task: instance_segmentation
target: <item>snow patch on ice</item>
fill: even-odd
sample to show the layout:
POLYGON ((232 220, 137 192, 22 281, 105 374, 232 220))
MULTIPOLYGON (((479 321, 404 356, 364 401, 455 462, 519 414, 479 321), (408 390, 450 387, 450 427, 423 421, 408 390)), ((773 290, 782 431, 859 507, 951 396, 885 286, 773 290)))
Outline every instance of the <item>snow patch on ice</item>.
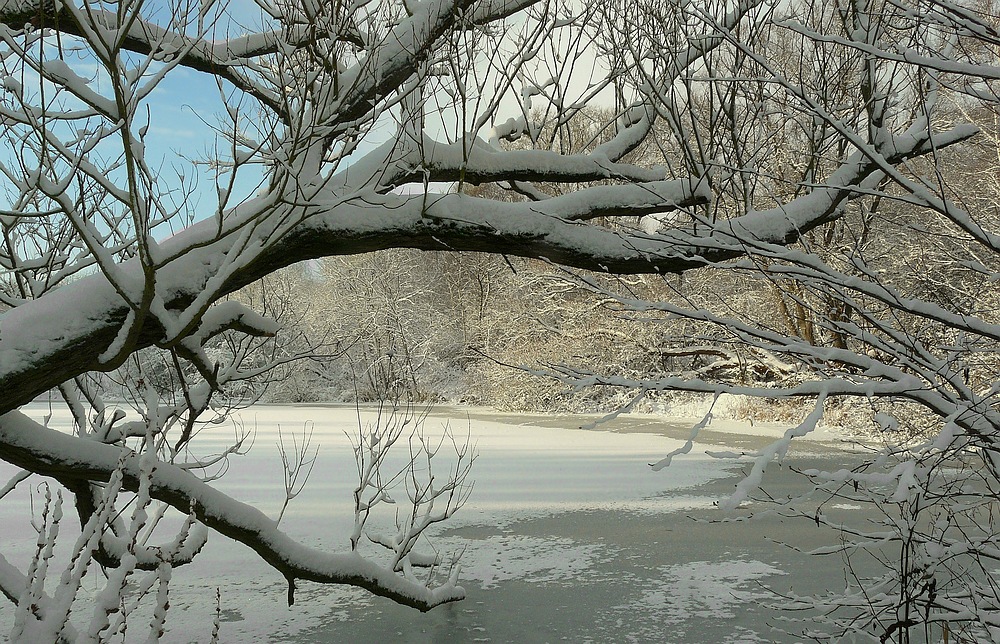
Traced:
POLYGON ((467 548, 462 558, 462 584, 478 583, 483 589, 490 589, 505 581, 518 580, 539 584, 554 583, 577 583, 592 573, 595 565, 610 559, 610 548, 599 544, 582 544, 567 538, 545 538, 521 535, 501 535, 475 541, 466 541, 467 548))
POLYGON ((631 606, 621 607, 630 610, 655 611, 664 624, 675 624, 683 622, 693 616, 729 619, 736 617, 738 608, 745 603, 758 601, 772 595, 756 586, 755 582, 766 577, 786 574, 779 569, 760 561, 752 560, 732 560, 713 562, 699 561, 660 568, 663 578, 653 587, 645 590, 641 599, 631 606))

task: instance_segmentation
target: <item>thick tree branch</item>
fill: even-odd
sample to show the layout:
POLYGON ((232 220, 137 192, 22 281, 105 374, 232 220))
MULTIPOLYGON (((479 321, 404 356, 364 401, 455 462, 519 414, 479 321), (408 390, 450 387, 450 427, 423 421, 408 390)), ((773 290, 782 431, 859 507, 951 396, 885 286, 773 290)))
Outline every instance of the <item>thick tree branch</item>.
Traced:
MULTIPOLYGON (((573 221, 587 218, 585 205, 573 195, 543 203, 500 203, 459 194, 406 197, 382 194, 325 208, 319 197, 304 220, 227 279, 222 293, 236 290, 280 268, 308 259, 403 247, 427 250, 478 251, 544 259, 576 268, 626 274, 680 272, 741 256, 750 243, 790 244, 815 227, 837 218, 856 189, 882 179, 876 164, 859 151, 831 176, 827 185, 784 205, 690 231, 676 230, 657 235, 631 234, 573 221), (568 209, 560 213, 559 207, 576 202, 575 216, 568 209)), ((114 340, 129 311, 104 277, 96 274, 74 283, 72 289, 56 291, 0 316, 0 390, 4 391, 0 412, 10 411, 65 381, 87 371, 108 369, 96 359, 114 340), (68 319, 62 312, 71 308, 78 313, 68 319)), ((233 234, 214 241, 216 223, 208 220, 163 243, 162 250, 193 249, 157 272, 157 288, 167 307, 183 308, 204 290, 204 281, 192 281, 191 266, 202 266, 206 282, 216 264, 234 242, 233 234)), ((972 137, 978 130, 964 126, 934 137, 933 145, 925 138, 905 134, 896 144, 893 164, 972 137)), ((149 320, 139 335, 138 346, 149 346, 163 340, 163 329, 149 320)), ((646 214, 652 210, 647 203, 633 203, 631 214, 646 214)), ((642 189, 638 186, 621 186, 629 194, 642 189)), ((661 202, 660 212, 677 206, 661 202)), ((628 202, 618 202, 621 209, 628 210, 628 202)))
POLYGON ((469 25, 487 23, 516 13, 539 2, 539 0, 428 0, 418 6, 414 14, 395 27, 387 37, 360 62, 343 72, 338 78, 341 86, 346 88, 339 100, 324 107, 328 117, 324 126, 353 126, 369 117, 373 106, 378 104, 383 98, 394 94, 411 75, 418 65, 430 56, 433 44, 447 32, 464 22, 469 25))
POLYGON ((613 162, 604 154, 565 154, 544 150, 524 150, 502 151, 491 148, 484 142, 478 141, 466 152, 463 143, 445 144, 427 138, 419 153, 413 153, 400 162, 413 168, 394 180, 393 185, 424 180, 478 184, 506 181, 521 181, 563 183, 573 183, 614 179, 641 182, 661 181, 665 178, 666 168, 645 168, 629 164, 613 162))
MULTIPOLYGON (((152 473, 150 494, 186 514, 193 509, 198 519, 210 528, 248 546, 288 579, 352 585, 423 611, 464 597, 464 589, 449 584, 433 589, 396 574, 354 553, 332 554, 302 545, 278 530, 276 523, 254 507, 235 500, 212 487, 188 472, 167 463, 160 462, 152 473)), ((84 442, 70 435, 46 428, 18 412, 13 412, 0 417, 0 450, 7 461, 43 475, 50 476, 69 486, 81 481, 105 481, 118 467, 122 449, 94 442, 84 442)), ((124 487, 137 491, 142 474, 138 454, 124 458, 124 487)))

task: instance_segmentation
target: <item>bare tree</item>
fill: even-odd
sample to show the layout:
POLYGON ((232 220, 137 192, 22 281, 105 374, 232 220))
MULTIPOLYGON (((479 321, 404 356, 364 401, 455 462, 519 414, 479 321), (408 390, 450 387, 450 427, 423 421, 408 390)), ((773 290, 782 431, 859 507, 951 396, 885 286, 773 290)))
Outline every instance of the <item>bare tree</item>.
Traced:
MULTIPOLYGON (((954 362, 893 325, 897 311, 985 341, 1000 337, 991 321, 902 296, 862 262, 849 274, 809 253, 807 234, 852 212, 852 200, 885 192, 885 180, 900 188, 897 197, 940 214, 955 232, 993 250, 996 236, 943 193, 940 176, 916 176, 908 164, 975 136, 977 128, 938 120, 941 76, 966 73, 966 53, 930 58, 923 49, 944 32, 964 41, 974 22, 959 6, 932 2, 934 28, 924 29, 924 5, 854 3, 842 12, 845 31, 828 35, 761 2, 563 4, 555 0, 445 0, 326 3, 257 0, 261 18, 244 27, 221 5, 178 0, 166 12, 153 3, 44 2, 13 0, 0 3, 1 115, 6 153, 0 161, 8 201, 0 214, 3 315, 0 326, 0 458, 71 490, 82 522, 103 521, 106 493, 118 485, 168 504, 206 527, 247 544, 289 580, 290 596, 296 580, 351 584, 423 610, 464 596, 452 575, 438 585, 410 574, 410 538, 417 527, 450 514, 420 513, 436 497, 462 498, 458 488, 411 480, 412 515, 385 544, 396 554, 387 568, 352 551, 332 555, 295 544, 265 515, 222 495, 198 475, 202 460, 187 461, 195 419, 234 383, 279 365, 281 356, 247 367, 248 355, 209 350, 218 337, 266 338, 280 332, 277 323, 226 295, 299 260, 393 248, 487 252, 537 258, 595 272, 663 274, 719 266, 785 280, 834 296, 854 312, 850 319, 823 318, 819 323, 895 359, 881 361, 862 350, 822 347, 774 332, 764 321, 666 304, 624 303, 721 324, 743 343, 809 363, 820 375, 779 395, 905 395, 948 419, 971 444, 988 446, 995 426, 990 403, 963 382, 954 362), (146 152, 154 137, 148 104, 155 89, 182 70, 203 75, 218 88, 217 144, 210 160, 169 174, 146 152), (802 78, 790 77, 760 46, 778 26, 813 42, 830 42, 863 54, 861 108, 827 105, 802 78), (122 428, 91 385, 87 374, 111 372, 148 348, 166 355, 184 394, 167 410, 144 381, 143 423, 122 428), (791 180, 769 172, 762 156, 777 140, 769 136, 766 116, 777 112, 805 124, 826 164, 791 180), (542 133, 568 134, 563 124, 606 95, 614 107, 596 145, 538 145, 542 133), (17 408, 57 387, 77 414, 74 434, 55 432, 28 418, 17 408), (464 185, 496 183, 520 196, 515 200, 468 195, 464 185), (191 198, 193 175, 214 184, 213 202, 205 206, 191 198), (628 161, 643 142, 662 151, 662 165, 628 161), (652 231, 620 225, 644 215, 667 223, 652 231), (902 34, 912 46, 901 53, 885 43, 902 34), (552 195, 541 184, 569 186, 552 195), (524 136, 532 146, 508 146, 524 136)), ((721 384, 697 378, 636 382, 592 377, 581 381, 717 392, 721 384)), ((414 463, 437 452, 425 441, 412 447, 414 463)), ((12 574, 0 576, 5 595, 17 596, 12 574)), ((984 89, 968 86, 967 93, 982 100, 984 89)), ((361 493, 374 489, 362 471, 361 493)))

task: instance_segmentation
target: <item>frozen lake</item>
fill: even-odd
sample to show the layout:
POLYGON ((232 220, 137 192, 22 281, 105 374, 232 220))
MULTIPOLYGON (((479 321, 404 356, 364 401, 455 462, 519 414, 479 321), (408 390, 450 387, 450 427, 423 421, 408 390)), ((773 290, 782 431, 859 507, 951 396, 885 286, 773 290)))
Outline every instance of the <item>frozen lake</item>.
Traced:
MULTIPOLYGON (((442 408, 434 409, 425 422, 430 433, 448 423, 459 436, 470 435, 478 453, 472 475, 476 485, 466 506, 447 524, 434 532, 434 544, 444 554, 464 549, 461 580, 468 599, 423 614, 360 591, 300 582, 294 607, 286 606, 286 583, 247 548, 215 534, 193 565, 174 570, 166 642, 198 642, 210 639, 217 587, 221 589, 222 642, 299 642, 497 642, 606 641, 721 642, 796 641, 779 629, 798 630, 762 605, 790 588, 800 593, 843 584, 840 557, 805 557, 775 540, 802 547, 836 542, 836 535, 809 522, 762 518, 747 522, 720 522, 731 517, 712 507, 714 502, 732 491, 743 464, 709 457, 705 450, 752 450, 762 446, 787 426, 713 425, 703 431, 693 449, 660 473, 647 466, 683 444, 692 423, 641 416, 620 417, 595 429, 581 429, 589 417, 496 414, 482 409, 442 408)), ((341 551, 348 549, 355 467, 346 432, 357 431, 357 410, 343 406, 257 406, 241 413, 237 420, 257 433, 248 456, 234 457, 218 487, 276 518, 283 500, 281 463, 276 446, 278 426, 287 436, 312 426, 319 453, 308 487, 290 505, 281 524, 284 531, 310 545, 341 551)), ((5 557, 25 570, 35 535, 28 522, 29 492, 38 486, 25 483, 0 503, 0 529, 5 557)), ((804 467, 835 467, 852 459, 827 433, 799 443, 790 459, 804 467)), ((768 490, 781 494, 802 488, 800 477, 774 465, 769 473, 768 490)), ((210 452, 233 438, 233 425, 222 425, 198 436, 198 449, 210 452)), ((0 604, 0 633, 9 631, 13 610, 0 604)), ((41 419, 48 409, 35 404, 27 412, 41 419)), ((372 410, 362 410, 362 422, 372 420, 372 410)), ((0 471, 5 480, 14 471, 5 465, 0 471)), ((52 425, 68 421, 56 415, 52 425)))

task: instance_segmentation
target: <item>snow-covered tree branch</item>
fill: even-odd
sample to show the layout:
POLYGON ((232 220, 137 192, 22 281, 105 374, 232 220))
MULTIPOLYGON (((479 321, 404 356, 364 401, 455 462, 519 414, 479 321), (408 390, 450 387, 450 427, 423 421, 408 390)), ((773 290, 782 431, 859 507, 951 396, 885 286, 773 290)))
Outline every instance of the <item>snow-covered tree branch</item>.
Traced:
MULTIPOLYGON (((942 161, 980 135, 976 119, 953 119, 957 106, 972 112, 990 97, 997 29, 980 14, 941 0, 779 6, 754 0, 683 3, 607 2, 596 8, 558 0, 371 0, 351 4, 257 1, 259 15, 237 15, 227 5, 183 0, 160 3, 0 1, 0 171, 6 194, 0 220, 0 459, 74 489, 83 523, 100 514, 94 485, 118 477, 123 488, 148 495, 251 547, 287 578, 351 584, 424 610, 463 596, 453 576, 435 588, 408 574, 414 539, 431 523, 445 520, 461 505, 470 457, 456 446, 462 466, 450 482, 410 480, 413 513, 394 538, 375 540, 396 552, 392 566, 380 567, 351 550, 344 554, 316 553, 282 535, 272 520, 218 492, 198 476, 211 461, 189 455, 198 426, 241 387, 302 354, 277 350, 280 322, 227 298, 244 286, 299 261, 395 248, 485 252, 539 259, 586 271, 579 283, 630 309, 693 319, 731 334, 782 374, 806 364, 811 376, 784 388, 732 383, 724 377, 736 354, 716 348, 669 347, 662 356, 720 356, 725 368, 641 378, 558 367, 560 377, 578 384, 816 396, 904 396, 932 411, 991 448, 998 420, 991 406, 995 387, 986 375, 966 376, 951 347, 1000 337, 992 313, 923 299, 888 281, 868 243, 897 244, 879 226, 883 201, 921 209, 931 230, 959 237, 988 256, 1000 247, 993 218, 967 205, 942 161), (786 317, 809 338, 777 331, 767 315, 626 297, 607 289, 593 274, 679 275, 696 269, 751 275, 779 289, 786 317), (157 98, 180 75, 195 75, 214 95, 214 113, 198 114, 215 133, 211 152, 169 153, 158 123, 157 98), (26 418, 17 409, 56 387, 74 412, 75 434, 59 434, 26 418), (124 423, 104 402, 94 374, 138 373, 131 391, 143 420, 124 423), (585 136, 573 129, 582 115, 605 115, 585 136), (160 461, 143 475, 138 461, 152 450, 160 461), (922 323, 942 331, 928 344, 922 323), (156 368, 142 358, 148 350, 162 357, 156 368)), ((121 542, 127 529, 96 540, 108 562, 138 556, 121 542)), ((986 281, 998 275, 986 258, 963 266, 986 281)), ((361 491, 381 491, 362 457, 361 491)), ((431 459, 437 448, 422 441, 410 460, 431 459)), ((377 497, 356 500, 359 518, 377 497)))

